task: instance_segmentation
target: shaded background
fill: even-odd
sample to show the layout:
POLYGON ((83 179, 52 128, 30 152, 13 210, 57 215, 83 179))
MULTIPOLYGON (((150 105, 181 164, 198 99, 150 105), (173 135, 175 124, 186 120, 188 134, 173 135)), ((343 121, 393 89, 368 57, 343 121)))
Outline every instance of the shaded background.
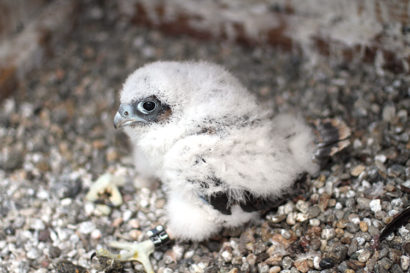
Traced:
MULTIPOLYGON (((409 71, 410 57, 410 5, 408 0, 376 0, 356 1, 352 0, 336 1, 313 0, 309 1, 296 0, 211 1, 153 0, 121 0, 114 3, 107 1, 98 1, 96 5, 109 7, 108 13, 92 15, 106 19, 118 13, 118 19, 130 27, 141 26, 157 29, 169 34, 185 34, 203 40, 226 40, 249 45, 270 46, 295 54, 308 56, 310 61, 316 61, 317 55, 343 62, 362 62, 373 63, 379 68, 399 72, 409 71)), ((52 42, 66 37, 76 23, 78 14, 83 13, 87 1, 23 0, 11 1, 2 0, 0 4, 0 73, 1 96, 5 96, 15 84, 16 78, 25 73, 28 69, 36 66, 54 47, 52 42)))

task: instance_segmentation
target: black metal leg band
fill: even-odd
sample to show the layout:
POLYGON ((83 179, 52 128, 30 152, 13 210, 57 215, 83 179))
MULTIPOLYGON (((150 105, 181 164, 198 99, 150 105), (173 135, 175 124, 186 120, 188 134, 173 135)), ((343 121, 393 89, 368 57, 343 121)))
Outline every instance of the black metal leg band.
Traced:
POLYGON ((148 231, 147 234, 149 238, 153 243, 156 249, 160 248, 168 243, 170 240, 169 236, 162 225, 158 225, 153 229, 148 231))

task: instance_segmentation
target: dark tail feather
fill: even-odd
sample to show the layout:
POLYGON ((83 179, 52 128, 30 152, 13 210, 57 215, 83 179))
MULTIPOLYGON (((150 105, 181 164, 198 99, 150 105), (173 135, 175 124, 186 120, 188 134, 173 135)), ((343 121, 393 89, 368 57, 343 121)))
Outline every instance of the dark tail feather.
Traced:
POLYGON ((316 160, 320 161, 324 161, 340 151, 346 148, 350 143, 350 139, 351 131, 349 127, 341 120, 337 119, 326 119, 322 120, 318 120, 314 121, 315 129, 314 131, 316 136, 317 142, 317 149, 314 156, 316 160))

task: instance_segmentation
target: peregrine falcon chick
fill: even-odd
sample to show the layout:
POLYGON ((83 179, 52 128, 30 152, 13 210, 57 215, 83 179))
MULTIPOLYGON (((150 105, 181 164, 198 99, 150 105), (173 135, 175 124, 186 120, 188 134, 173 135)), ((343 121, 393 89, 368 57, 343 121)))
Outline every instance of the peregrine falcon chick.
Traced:
POLYGON ((121 103, 114 119, 115 128, 124 128, 130 139, 133 146, 133 155, 137 171, 145 179, 155 178, 165 183, 167 190, 167 201, 168 227, 172 235, 178 238, 198 241, 207 239, 224 227, 233 227, 238 226, 258 217, 259 211, 269 208, 273 202, 291 187, 301 174, 307 173, 312 174, 318 171, 319 165, 314 159, 315 152, 321 156, 342 138, 346 138, 348 133, 341 137, 336 129, 327 123, 322 126, 328 134, 323 136, 325 145, 319 146, 315 144, 315 136, 312 130, 301 117, 287 114, 274 114, 273 108, 258 101, 255 95, 249 92, 235 77, 218 65, 205 62, 155 62, 138 69, 128 77, 121 92, 121 103))

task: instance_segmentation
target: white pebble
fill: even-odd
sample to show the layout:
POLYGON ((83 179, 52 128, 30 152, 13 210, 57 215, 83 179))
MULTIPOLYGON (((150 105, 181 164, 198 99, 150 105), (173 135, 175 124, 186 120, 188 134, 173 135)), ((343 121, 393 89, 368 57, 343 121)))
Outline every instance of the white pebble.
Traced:
POLYGON ((29 240, 33 237, 33 234, 28 230, 23 230, 21 233, 20 237, 21 235, 21 237, 26 239, 29 240))
POLYGON ((80 238, 79 237, 76 233, 74 233, 70 235, 69 240, 70 244, 74 244, 75 245, 78 241, 79 243, 80 238))
POLYGON ((61 205, 64 206, 68 206, 72 203, 72 199, 70 198, 65 198, 61 200, 61 205))
MULTIPOLYGON (((140 226, 139 221, 136 219, 132 219, 129 221, 129 225, 134 229, 139 228, 140 226)), ((124 219, 124 216, 123 217, 124 219)))
POLYGON ((175 255, 175 259, 178 261, 179 260, 183 257, 184 251, 185 250, 183 246, 177 244, 172 247, 172 251, 173 251, 175 255))
POLYGON ((315 256, 313 259, 313 262, 314 268, 319 270, 321 269, 320 264, 321 258, 319 256, 315 256))
POLYGON ((194 250, 189 250, 185 253, 184 258, 187 259, 188 259, 192 258, 195 252, 194 250))
POLYGON ((123 214, 122 218, 124 222, 125 220, 125 222, 127 221, 131 218, 132 214, 132 211, 130 210, 126 210, 123 214))
POLYGON ((304 221, 308 220, 309 217, 307 213, 297 213, 296 217, 296 221, 300 222, 304 222, 304 221))
POLYGON ((32 116, 33 110, 34 110, 34 106, 31 104, 27 103, 23 103, 21 106, 20 112, 22 115, 22 116, 27 118, 31 116, 32 116))
POLYGON ((361 181, 363 188, 367 188, 366 189, 371 187, 371 184, 366 180, 362 180, 362 183, 361 181))
POLYGON ((96 229, 92 231, 91 234, 91 238, 94 240, 99 240, 101 238, 102 234, 100 230, 96 229))
POLYGON ((360 140, 359 139, 355 139, 353 142, 353 146, 356 150, 357 149, 362 147, 362 144, 360 140))
POLYGON ((27 252, 26 256, 27 254, 27 258, 34 260, 38 258, 39 258, 40 255, 38 250, 34 248, 32 248, 27 252))
POLYGON ((294 209, 294 204, 291 202, 289 202, 283 206, 284 210, 284 212, 283 210, 284 214, 287 214, 293 211, 294 209))
POLYGON ((319 226, 320 224, 320 220, 316 219, 310 219, 309 222, 310 226, 319 226))
POLYGON ((321 237, 324 239, 329 240, 335 237, 335 230, 331 228, 326 228, 322 230, 321 237))
POLYGON ((395 207, 401 208, 403 206, 403 202, 401 198, 396 198, 392 200, 391 199, 391 204, 394 208, 395 207))
POLYGON ((290 225, 295 225, 296 221, 295 222, 296 214, 295 212, 291 212, 293 213, 289 213, 286 219, 286 223, 290 225))
POLYGON ((15 111, 15 103, 14 99, 10 98, 10 99, 5 100, 3 104, 3 111, 7 114, 9 114, 15 111))
POLYGON ((356 191, 350 190, 346 193, 346 197, 348 198, 352 198, 355 197, 356 193, 354 192, 356 191))
POLYGON ((410 232, 405 226, 401 226, 398 231, 401 237, 402 235, 403 239, 404 237, 408 236, 409 232, 410 232))
POLYGON ((334 181, 327 181, 325 185, 325 189, 326 193, 329 193, 327 194, 332 195, 333 191, 333 188, 335 184, 334 181))
POLYGON ((160 261, 162 258, 164 253, 160 251, 154 251, 152 255, 155 260, 160 261))
POLYGON ((31 219, 30 227, 33 229, 37 230, 41 230, 45 229, 45 226, 43 222, 39 219, 31 219))
POLYGON ((87 222, 83 222, 79 225, 78 230, 80 233, 85 234, 90 234, 95 228, 95 227, 94 223, 93 223, 89 221, 85 221, 87 222))
POLYGON ((358 244, 359 246, 360 244, 360 246, 364 244, 366 240, 362 237, 357 237, 356 240, 358 244))
POLYGON ((74 249, 72 250, 66 254, 68 257, 72 258, 78 254, 78 250, 76 249, 74 249))
POLYGON ((391 209, 388 213, 388 215, 393 217, 397 215, 398 213, 399 215, 399 211, 398 211, 394 209, 392 211, 391 209))
POLYGON ((396 112, 396 110, 394 106, 392 105, 386 105, 383 109, 382 116, 384 121, 388 121, 388 122, 392 121, 395 116, 396 112))
POLYGON ((90 202, 86 202, 85 207, 84 205, 85 213, 87 216, 91 216, 93 213, 95 209, 95 205, 94 204, 90 202))
POLYGON ((298 200, 296 204, 296 208, 301 212, 303 213, 307 213, 309 208, 308 204, 306 204, 308 203, 302 200, 298 200))
POLYGON ((146 199, 141 199, 139 203, 141 207, 145 208, 148 207, 149 203, 146 199))
POLYGON ((45 200, 49 199, 49 193, 46 191, 42 189, 43 190, 39 190, 37 193, 37 198, 42 199, 40 200, 45 200))
POLYGON ((358 259, 359 261, 365 263, 363 262, 367 262, 367 261, 370 257, 371 256, 371 252, 367 250, 361 249, 360 250, 356 252, 359 254, 358 259))
POLYGON ((284 237, 286 239, 290 239, 292 235, 291 234, 288 230, 284 229, 281 229, 281 233, 282 237, 284 237))
POLYGON ((370 147, 374 144, 374 139, 370 137, 367 139, 367 146, 370 147))
POLYGON ((352 223, 356 224, 356 225, 360 223, 360 219, 357 215, 356 217, 351 217, 350 220, 352 223))
POLYGON ((369 205, 371 210, 376 213, 377 212, 382 210, 381 206, 381 202, 380 199, 375 199, 371 201, 370 201, 369 205))
POLYGON ((129 234, 129 235, 132 239, 137 240, 142 236, 142 232, 140 230, 134 229, 130 231, 129 234))
POLYGON ((230 262, 232 259, 232 253, 226 250, 224 251, 223 251, 221 255, 225 262, 230 262))
POLYGON ((377 155, 375 156, 375 160, 380 162, 385 163, 387 158, 386 155, 382 154, 377 155))
POLYGON ((410 257, 405 255, 402 255, 400 259, 401 267, 404 270, 408 270, 410 265, 410 257))

